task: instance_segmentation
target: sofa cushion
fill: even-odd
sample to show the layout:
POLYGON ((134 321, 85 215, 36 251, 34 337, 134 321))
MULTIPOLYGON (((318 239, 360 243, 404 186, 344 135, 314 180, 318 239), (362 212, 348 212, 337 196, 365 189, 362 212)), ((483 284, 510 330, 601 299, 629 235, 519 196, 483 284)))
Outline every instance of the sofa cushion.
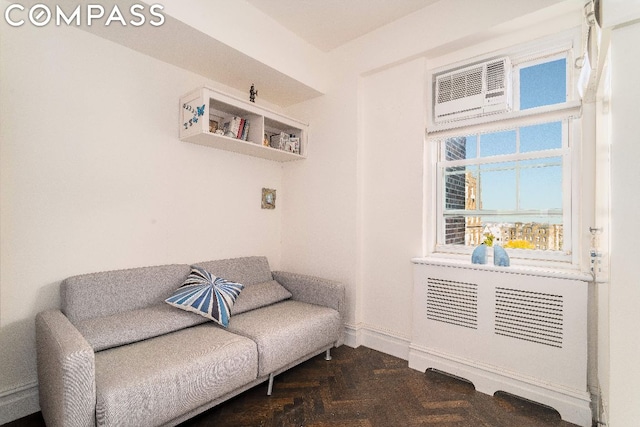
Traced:
POLYGON ((189 273, 190 269, 188 265, 163 265, 165 266, 146 267, 123 270, 94 273, 71 277, 63 281, 61 285, 61 309, 74 325, 79 321, 90 318, 108 316, 126 311, 139 309, 162 302, 181 284, 189 273))
POLYGON ((245 287, 233 306, 231 308, 231 314, 234 315, 246 312, 251 310, 269 305, 291 298, 292 294, 275 280, 271 280, 266 282, 249 285, 245 287))
POLYGON ((256 379, 258 358, 255 342, 248 339, 228 332, 211 323, 208 323, 129 345, 98 352, 95 357, 96 398, 96 420, 98 426, 110 425, 127 426, 150 426, 164 424, 219 397, 235 390, 256 379))
POLYGON ((252 339, 257 344, 259 355, 259 363, 258 376, 264 376, 274 372, 316 351, 320 351, 324 348, 334 343, 339 339, 341 320, 339 312, 333 309, 292 300, 282 302, 233 316, 228 326, 228 330, 252 339))
POLYGON ((160 303, 152 306, 107 316, 87 319, 77 322, 76 327, 91 346, 94 351, 98 351, 147 339, 206 322, 207 319, 190 312, 178 310, 164 303, 160 303))
POLYGON ((214 321, 225 327, 228 325, 229 319, 231 314, 230 309, 234 304, 244 285, 214 276, 202 267, 197 267, 193 266, 191 272, 184 282, 165 302, 180 309, 192 312, 214 321))
POLYGON ((229 280, 237 282, 247 286, 273 280, 268 261, 266 257, 242 257, 239 258, 211 261, 196 263, 191 265, 201 267, 210 272, 214 275, 219 277, 223 277, 229 280))

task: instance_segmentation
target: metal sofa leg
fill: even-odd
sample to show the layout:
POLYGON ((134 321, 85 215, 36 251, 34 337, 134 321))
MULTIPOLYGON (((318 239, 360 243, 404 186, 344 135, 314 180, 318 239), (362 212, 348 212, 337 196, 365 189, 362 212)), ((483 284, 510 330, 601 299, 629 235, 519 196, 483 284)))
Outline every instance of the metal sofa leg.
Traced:
POLYGON ((331 354, 330 353, 330 349, 327 349, 326 352, 325 356, 325 360, 328 361, 332 360, 331 354))
POLYGON ((272 373, 270 374, 269 375, 269 380, 267 394, 269 397, 272 393, 274 377, 274 374, 272 373))

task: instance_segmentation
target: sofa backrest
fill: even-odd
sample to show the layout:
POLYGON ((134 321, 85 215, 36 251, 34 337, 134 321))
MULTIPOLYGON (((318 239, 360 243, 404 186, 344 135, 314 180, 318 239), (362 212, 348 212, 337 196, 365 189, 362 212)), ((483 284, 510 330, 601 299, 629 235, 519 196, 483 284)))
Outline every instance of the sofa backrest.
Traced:
POLYGON ((170 296, 172 292, 180 286, 190 272, 190 266, 186 264, 135 268, 122 270, 93 273, 71 277, 64 280, 61 285, 61 310, 73 323, 90 318, 107 316, 131 310, 139 309, 162 301, 170 296))
POLYGON ((215 276, 240 283, 244 285, 252 285, 272 280, 272 274, 266 257, 245 257, 231 259, 201 262, 192 265, 201 267, 208 271, 215 276))
MULTIPOLYGON (((137 268, 122 270, 93 273, 71 277, 64 280, 61 285, 61 310, 74 323, 92 318, 108 316, 161 303, 173 293, 184 281, 190 272, 190 265, 180 264, 137 268)), ((266 257, 245 257, 203 262, 192 264, 204 268, 216 276, 248 285, 256 284, 272 280, 272 274, 266 257)))

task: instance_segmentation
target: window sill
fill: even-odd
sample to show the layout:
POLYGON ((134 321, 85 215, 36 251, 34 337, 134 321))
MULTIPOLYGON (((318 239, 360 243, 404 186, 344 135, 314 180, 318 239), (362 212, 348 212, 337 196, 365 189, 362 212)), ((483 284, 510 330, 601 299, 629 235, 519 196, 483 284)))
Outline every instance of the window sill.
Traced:
MULTIPOLYGON (((593 281, 593 277, 591 273, 582 272, 578 268, 572 267, 562 267, 554 265, 537 266, 527 265, 512 265, 508 267, 503 267, 492 265, 492 257, 487 264, 471 264, 469 257, 450 256, 450 253, 445 256, 435 254, 431 256, 420 258, 414 258, 410 261, 415 264, 421 264, 443 266, 480 271, 491 271, 512 274, 529 275, 533 276, 546 277, 584 281, 588 282, 593 281)), ((556 264, 551 262, 547 264, 556 264)))

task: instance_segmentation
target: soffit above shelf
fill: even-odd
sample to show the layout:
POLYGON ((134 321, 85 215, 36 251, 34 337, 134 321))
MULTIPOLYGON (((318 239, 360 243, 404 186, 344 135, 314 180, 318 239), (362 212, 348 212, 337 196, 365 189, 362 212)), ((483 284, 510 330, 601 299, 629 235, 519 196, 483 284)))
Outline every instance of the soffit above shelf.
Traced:
MULTIPOLYGON (((114 25, 106 26, 102 25, 80 26, 80 29, 134 50, 243 92, 247 92, 253 83, 258 90, 260 99, 284 107, 305 101, 323 95, 321 90, 286 74, 216 39, 165 13, 165 23, 157 27, 145 25, 139 27, 114 25)), ((72 11, 77 5, 69 0, 61 0, 58 4, 66 10, 72 11)), ((135 1, 117 1, 118 7, 122 10, 127 10, 135 1)), ((106 0, 101 3, 108 12, 116 4, 115 0, 106 0)))

